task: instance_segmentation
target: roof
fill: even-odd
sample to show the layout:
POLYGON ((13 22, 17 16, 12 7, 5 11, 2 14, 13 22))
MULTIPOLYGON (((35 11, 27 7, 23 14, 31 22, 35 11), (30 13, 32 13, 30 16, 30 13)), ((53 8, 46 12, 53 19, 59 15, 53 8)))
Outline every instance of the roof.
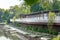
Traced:
POLYGON ((26 16, 35 15, 42 14, 46 13, 53 12, 57 13, 60 12, 59 10, 44 10, 44 11, 32 12, 34 13, 26 14, 20 14, 20 16, 26 16))

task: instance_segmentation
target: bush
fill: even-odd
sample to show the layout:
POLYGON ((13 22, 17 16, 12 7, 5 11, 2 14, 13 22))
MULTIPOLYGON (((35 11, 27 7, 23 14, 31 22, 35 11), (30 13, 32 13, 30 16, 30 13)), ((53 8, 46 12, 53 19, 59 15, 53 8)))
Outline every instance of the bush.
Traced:
POLYGON ((24 29, 29 30, 35 32, 46 33, 56 35, 59 33, 57 32, 55 32, 57 31, 53 29, 51 33, 48 32, 50 31, 46 28, 44 28, 34 27, 29 25, 24 29))

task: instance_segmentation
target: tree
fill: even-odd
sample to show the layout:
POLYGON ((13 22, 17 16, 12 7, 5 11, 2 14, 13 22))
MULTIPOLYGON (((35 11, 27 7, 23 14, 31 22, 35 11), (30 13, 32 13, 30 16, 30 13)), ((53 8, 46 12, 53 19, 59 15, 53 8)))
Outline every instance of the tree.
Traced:
POLYGON ((7 10, 3 13, 2 18, 3 20, 7 22, 9 22, 10 18, 10 14, 8 10, 7 10))
POLYGON ((32 6, 37 3, 40 3, 40 6, 45 10, 51 10, 52 8, 52 2, 49 1, 51 0, 32 0, 34 1, 30 0, 24 0, 25 2, 26 3, 31 6, 32 6))
POLYGON ((35 3, 37 4, 32 5, 30 9, 31 12, 35 12, 43 10, 42 5, 41 7, 40 3, 35 3))
POLYGON ((52 5, 54 10, 57 10, 55 9, 60 10, 60 1, 56 0, 53 0, 53 4, 52 5))
POLYGON ((24 0, 27 5, 32 5, 38 2, 38 0, 24 0))
POLYGON ((3 21, 2 16, 4 14, 5 10, 4 9, 0 9, 0 22, 2 22, 3 21))
POLYGON ((53 26, 55 17, 56 16, 54 12, 49 12, 48 19, 48 27, 49 33, 52 33, 53 29, 52 30, 53 26))

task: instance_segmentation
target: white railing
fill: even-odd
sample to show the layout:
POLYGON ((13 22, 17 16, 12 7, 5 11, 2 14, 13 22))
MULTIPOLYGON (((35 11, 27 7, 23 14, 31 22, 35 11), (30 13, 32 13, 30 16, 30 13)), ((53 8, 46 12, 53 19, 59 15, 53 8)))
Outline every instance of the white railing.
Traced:
MULTIPOLYGON (((17 22, 48 22, 48 17, 46 16, 45 15, 43 19, 42 15, 41 17, 36 17, 26 18, 18 19, 14 20, 17 22)), ((60 16, 56 16, 54 20, 54 22, 55 22, 59 23, 60 21, 60 16)), ((12 19, 9 21, 14 21, 12 19)))
MULTIPOLYGON (((17 22, 48 22, 48 14, 46 12, 45 14, 41 14, 39 18, 38 16, 36 17, 32 17, 34 16, 27 18, 29 17, 25 18, 21 18, 14 20, 17 22)), ((60 13, 56 13, 57 16, 55 17, 54 22, 59 23, 60 23, 60 13)), ((12 19, 9 21, 14 21, 12 19)))

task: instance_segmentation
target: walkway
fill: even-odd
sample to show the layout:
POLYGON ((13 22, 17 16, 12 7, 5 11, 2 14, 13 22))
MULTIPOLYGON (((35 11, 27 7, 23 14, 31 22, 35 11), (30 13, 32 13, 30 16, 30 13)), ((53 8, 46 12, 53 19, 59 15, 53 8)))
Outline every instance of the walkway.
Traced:
MULTIPOLYGON (((10 25, 6 25, 3 27, 8 28, 10 28, 6 30, 9 30, 14 31, 15 29, 15 31, 25 35, 26 34, 28 33, 26 32, 25 32, 16 28, 10 26, 10 25)), ((28 39, 21 35, 19 36, 17 33, 16 36, 22 40, 28 40, 28 39)))
POLYGON ((36 39, 40 40, 40 38, 51 39, 49 38, 41 37, 41 35, 35 35, 28 33, 16 28, 12 27, 10 25, 6 25, 3 27, 8 28, 10 29, 7 29, 12 31, 14 30, 19 33, 15 35, 17 36, 21 39, 24 40, 38 40, 36 39), (34 38, 37 37, 39 38, 34 38), (26 39, 26 37, 27 37, 27 38, 26 39))

